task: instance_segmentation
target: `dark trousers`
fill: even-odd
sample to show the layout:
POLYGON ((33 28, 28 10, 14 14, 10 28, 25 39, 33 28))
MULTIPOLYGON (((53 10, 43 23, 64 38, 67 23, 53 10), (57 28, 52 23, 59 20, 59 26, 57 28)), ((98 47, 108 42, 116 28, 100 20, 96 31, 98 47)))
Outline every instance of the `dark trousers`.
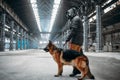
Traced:
POLYGON ((73 67, 73 72, 71 73, 76 74, 80 74, 81 73, 77 68, 73 67))

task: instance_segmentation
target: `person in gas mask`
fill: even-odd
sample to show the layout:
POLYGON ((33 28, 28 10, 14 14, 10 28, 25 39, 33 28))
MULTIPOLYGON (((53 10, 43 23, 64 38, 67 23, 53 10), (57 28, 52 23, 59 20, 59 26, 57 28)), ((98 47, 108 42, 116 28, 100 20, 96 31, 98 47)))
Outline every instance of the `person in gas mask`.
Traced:
MULTIPOLYGON (((82 50, 83 38, 83 27, 82 22, 79 16, 76 8, 72 8, 68 10, 67 13, 67 17, 70 22, 69 26, 70 30, 70 31, 69 35, 68 35, 64 45, 67 43, 68 43, 68 45, 69 49, 78 51, 78 53, 79 51, 81 55, 82 54, 82 50)), ((76 75, 82 73, 80 72, 74 67, 73 70, 72 74, 69 75, 72 77, 76 75)))

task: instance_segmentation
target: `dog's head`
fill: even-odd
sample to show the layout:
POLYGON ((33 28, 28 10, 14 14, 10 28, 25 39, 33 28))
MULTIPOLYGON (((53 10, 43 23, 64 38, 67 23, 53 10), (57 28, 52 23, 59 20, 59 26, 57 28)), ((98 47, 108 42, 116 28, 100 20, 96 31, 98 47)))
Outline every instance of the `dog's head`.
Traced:
POLYGON ((45 48, 43 50, 47 52, 48 52, 54 48, 55 48, 55 47, 49 39, 49 42, 45 48))

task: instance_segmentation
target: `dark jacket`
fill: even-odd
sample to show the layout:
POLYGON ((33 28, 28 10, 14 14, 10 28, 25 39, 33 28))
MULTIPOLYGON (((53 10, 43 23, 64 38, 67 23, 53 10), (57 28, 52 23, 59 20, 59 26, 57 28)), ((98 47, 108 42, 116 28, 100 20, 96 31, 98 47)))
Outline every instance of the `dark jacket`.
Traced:
POLYGON ((71 41, 71 43, 72 43, 82 46, 83 42, 83 26, 82 21, 81 21, 79 16, 75 16, 71 21, 71 24, 69 25, 70 27, 70 32, 66 40, 66 42, 71 41))

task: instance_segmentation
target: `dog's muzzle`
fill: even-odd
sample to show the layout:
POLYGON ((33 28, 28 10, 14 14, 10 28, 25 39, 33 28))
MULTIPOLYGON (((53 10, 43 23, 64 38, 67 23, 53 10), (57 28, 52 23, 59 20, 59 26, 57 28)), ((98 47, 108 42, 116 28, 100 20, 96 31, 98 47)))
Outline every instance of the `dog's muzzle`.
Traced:
POLYGON ((47 52, 50 50, 46 48, 42 49, 47 52))

